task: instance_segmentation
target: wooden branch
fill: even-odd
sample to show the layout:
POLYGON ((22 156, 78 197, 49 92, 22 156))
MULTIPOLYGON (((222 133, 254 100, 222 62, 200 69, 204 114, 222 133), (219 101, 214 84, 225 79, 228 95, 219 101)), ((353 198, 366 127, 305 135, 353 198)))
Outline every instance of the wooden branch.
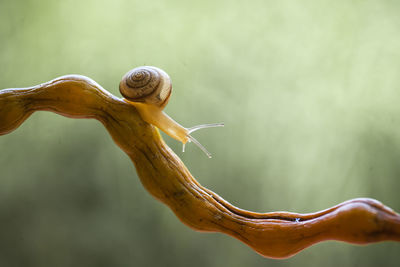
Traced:
POLYGON ((156 128, 142 120, 133 106, 109 93, 94 81, 84 76, 68 75, 31 88, 5 89, 0 91, 0 135, 9 133, 15 129, 35 111, 42 110, 50 111, 72 118, 93 118, 99 120, 106 128, 115 142, 133 161, 143 185, 154 197, 170 207, 179 219, 188 226, 198 231, 221 232, 232 236, 247 244, 263 256, 274 258, 286 258, 315 243, 326 240, 338 240, 358 244, 364 244, 387 240, 400 241, 400 215, 376 200, 364 198, 350 200, 323 211, 309 214, 300 214, 284 212, 258 213, 243 210, 233 206, 213 192, 203 187, 195 180, 182 162, 164 142, 156 128))

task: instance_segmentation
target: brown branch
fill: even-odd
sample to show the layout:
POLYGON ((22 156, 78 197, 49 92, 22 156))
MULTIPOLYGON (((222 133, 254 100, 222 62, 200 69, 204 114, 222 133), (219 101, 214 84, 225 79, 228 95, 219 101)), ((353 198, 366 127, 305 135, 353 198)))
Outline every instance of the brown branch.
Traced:
POLYGON ((364 244, 387 240, 400 241, 400 215, 374 199, 353 199, 326 210, 309 214, 300 214, 284 212, 258 213, 242 210, 233 206, 213 192, 203 187, 195 180, 182 162, 162 140, 157 129, 142 120, 133 106, 107 92, 91 79, 83 76, 68 75, 34 87, 0 90, 0 135, 9 133, 15 129, 36 110, 51 111, 71 118, 94 118, 103 123, 115 142, 131 159, 135 165, 139 176, 145 188, 156 198, 170 207, 181 221, 192 228, 199 231, 222 232, 241 240, 263 256, 275 258, 290 257, 306 247, 324 240, 338 240, 358 244, 364 244))

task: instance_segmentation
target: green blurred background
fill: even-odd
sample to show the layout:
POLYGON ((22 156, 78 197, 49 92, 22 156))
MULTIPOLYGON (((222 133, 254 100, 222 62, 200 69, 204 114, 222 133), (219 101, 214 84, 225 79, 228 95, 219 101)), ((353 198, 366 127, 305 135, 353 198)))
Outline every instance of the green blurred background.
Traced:
MULTIPOLYGON (((142 65, 154 65, 165 69, 173 79, 174 93, 165 111, 184 126, 223 121, 227 127, 201 131, 195 135, 215 156, 210 160, 192 144, 183 155, 179 143, 165 136, 166 141, 183 160, 199 182, 239 207, 260 212, 282 210, 308 213, 324 209, 351 198, 371 196, 400 212, 400 75, 400 2, 395 0, 215 1, 134 1, 130 0, 98 1, 91 0, 37 1, 0 0, 0 88, 31 86, 65 74, 76 73, 89 76, 117 96, 119 79, 131 68, 142 65)), ((0 137, 0 266, 326 266, 393 266, 400 261, 400 245, 389 242, 360 247, 337 242, 320 243, 287 260, 275 260, 263 258, 238 241, 225 235, 198 233, 183 225, 167 207, 153 199, 143 188, 129 159, 113 142, 101 124, 93 120, 73 120, 51 113, 37 112, 13 133, 0 137)))

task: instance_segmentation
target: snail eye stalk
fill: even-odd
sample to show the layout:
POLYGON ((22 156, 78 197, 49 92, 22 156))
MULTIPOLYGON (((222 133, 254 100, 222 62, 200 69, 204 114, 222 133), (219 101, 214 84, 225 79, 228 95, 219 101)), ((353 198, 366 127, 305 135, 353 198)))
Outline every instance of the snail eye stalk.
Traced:
MULTIPOLYGON (((195 144, 206 154, 208 158, 212 158, 212 156, 210 152, 198 141, 192 136, 190 134, 198 130, 206 128, 223 127, 224 127, 224 123, 214 123, 212 124, 204 124, 195 126, 187 129, 188 133, 189 142, 193 142, 195 144)), ((183 144, 182 152, 185 152, 185 144, 183 144)))

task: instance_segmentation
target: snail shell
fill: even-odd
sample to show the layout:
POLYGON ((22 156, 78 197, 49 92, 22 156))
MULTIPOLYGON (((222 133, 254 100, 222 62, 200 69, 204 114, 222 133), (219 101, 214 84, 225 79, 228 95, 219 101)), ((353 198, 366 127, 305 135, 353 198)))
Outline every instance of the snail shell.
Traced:
POLYGON ((128 100, 133 102, 137 102, 149 104, 154 105, 159 107, 163 107, 167 104, 170 95, 172 91, 172 87, 171 80, 167 73, 160 69, 156 67, 150 66, 141 66, 133 69, 124 75, 120 83, 119 88, 121 94, 128 100))

